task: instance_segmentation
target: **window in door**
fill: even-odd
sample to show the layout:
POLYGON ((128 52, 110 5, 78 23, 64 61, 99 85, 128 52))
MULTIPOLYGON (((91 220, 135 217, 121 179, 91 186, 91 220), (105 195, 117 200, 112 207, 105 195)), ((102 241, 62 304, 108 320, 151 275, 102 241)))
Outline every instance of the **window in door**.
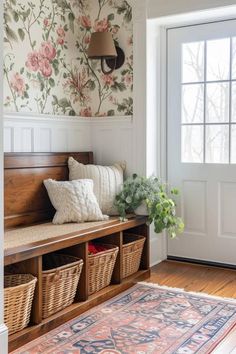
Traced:
POLYGON ((181 107, 181 160, 185 163, 236 163, 236 37, 227 37, 225 38, 184 43, 182 45, 182 52, 181 107))

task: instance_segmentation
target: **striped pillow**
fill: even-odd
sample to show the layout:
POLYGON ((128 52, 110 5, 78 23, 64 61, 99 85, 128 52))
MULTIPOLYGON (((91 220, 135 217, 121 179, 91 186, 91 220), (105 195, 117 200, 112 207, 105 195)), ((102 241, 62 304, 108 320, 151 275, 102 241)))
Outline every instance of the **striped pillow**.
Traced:
POLYGON ((118 163, 112 166, 86 165, 77 162, 74 158, 70 157, 68 161, 69 173, 69 180, 86 179, 92 179, 94 183, 94 193, 97 198, 100 207, 103 213, 109 215, 118 215, 118 212, 114 205, 115 195, 120 192, 121 187, 123 183, 123 175, 125 167, 125 163, 118 163))

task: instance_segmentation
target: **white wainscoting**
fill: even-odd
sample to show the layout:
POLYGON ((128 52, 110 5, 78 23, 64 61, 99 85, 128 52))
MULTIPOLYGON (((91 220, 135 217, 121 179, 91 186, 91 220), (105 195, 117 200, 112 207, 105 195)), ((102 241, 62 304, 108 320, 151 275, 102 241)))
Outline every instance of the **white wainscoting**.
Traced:
POLYGON ((122 161, 126 162, 126 175, 130 175, 136 171, 135 161, 136 153, 135 141, 134 136, 135 132, 133 124, 132 117, 126 117, 102 120, 91 119, 91 143, 94 153, 96 163, 101 164, 111 164, 117 161, 117 162, 122 161))
POLYGON ((96 163, 107 164, 115 163, 113 161, 126 161, 128 174, 136 171, 134 162, 136 146, 135 148, 134 130, 132 117, 108 117, 100 119, 98 118, 62 117, 32 116, 17 113, 13 114, 5 114, 4 121, 4 152, 31 152, 84 151, 93 151, 96 163))
POLYGON ((4 119, 4 152, 47 152, 54 151, 52 152, 67 151, 87 151, 92 149, 91 144, 91 134, 90 123, 87 119, 80 118, 62 117, 32 116, 16 113, 14 114, 5 114, 4 119))
MULTIPOLYGON (((137 152, 141 150, 137 146, 139 143, 136 137, 137 129, 133 121, 132 117, 116 117, 96 118, 64 117, 33 116, 16 113, 12 114, 5 114, 4 121, 4 152, 47 152, 94 151, 94 161, 99 164, 111 164, 115 162, 122 161, 126 161, 126 176, 136 172, 140 172, 140 167, 143 163, 143 157, 137 152)), ((157 236, 151 229, 151 264, 153 265, 165 258, 162 251, 163 247, 163 239, 161 235, 157 236)))

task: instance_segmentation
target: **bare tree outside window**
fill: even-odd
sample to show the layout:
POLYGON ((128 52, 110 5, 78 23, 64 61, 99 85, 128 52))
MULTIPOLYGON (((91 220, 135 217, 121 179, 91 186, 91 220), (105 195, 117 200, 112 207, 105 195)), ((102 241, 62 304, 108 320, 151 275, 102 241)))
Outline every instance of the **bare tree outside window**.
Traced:
POLYGON ((182 132, 182 162, 195 163, 236 163, 236 59, 236 38, 223 38, 223 39, 186 43, 182 44, 182 132))

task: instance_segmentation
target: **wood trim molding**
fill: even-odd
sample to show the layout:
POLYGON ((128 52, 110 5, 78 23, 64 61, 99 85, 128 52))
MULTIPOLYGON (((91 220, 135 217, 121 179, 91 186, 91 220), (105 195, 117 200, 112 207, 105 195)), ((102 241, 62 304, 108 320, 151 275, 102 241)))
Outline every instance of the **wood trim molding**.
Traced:
POLYGON ((52 123, 52 121, 56 123, 64 123, 66 122, 78 124, 89 124, 92 122, 122 122, 122 121, 126 122, 130 122, 133 120, 133 116, 129 115, 130 116, 117 116, 95 117, 88 117, 74 116, 52 115, 40 114, 24 112, 9 112, 11 113, 4 112, 4 120, 7 121, 25 122, 40 123, 46 123, 44 122, 52 123))

